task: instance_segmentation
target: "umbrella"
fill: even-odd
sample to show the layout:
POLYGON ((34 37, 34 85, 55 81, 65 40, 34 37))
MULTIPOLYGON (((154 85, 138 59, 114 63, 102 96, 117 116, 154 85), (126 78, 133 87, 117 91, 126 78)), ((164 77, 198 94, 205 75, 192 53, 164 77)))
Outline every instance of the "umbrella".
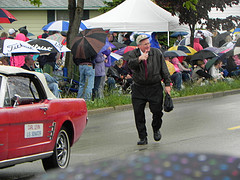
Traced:
POLYGON ((112 51, 120 49, 127 46, 128 45, 117 42, 110 42, 113 46, 112 47, 112 51))
POLYGON ((239 33, 240 31, 240 24, 239 24, 232 33, 235 34, 235 33, 239 33))
POLYGON ((175 32, 171 34, 170 37, 175 37, 188 35, 188 32, 175 32))
POLYGON ((220 57, 215 57, 207 61, 206 65, 205 66, 206 70, 209 70, 212 66, 219 58, 220 57))
POLYGON ((42 30, 51 31, 60 31, 58 32, 63 31, 68 31, 69 26, 69 22, 67 21, 60 20, 58 21, 53 21, 49 23, 42 28, 42 30))
POLYGON ((39 52, 36 48, 32 46, 28 43, 23 41, 12 39, 6 39, 4 40, 0 40, 0 53, 1 53, 6 56, 12 56, 28 54, 39 54, 39 52))
POLYGON ((212 58, 217 56, 217 54, 211 51, 207 50, 202 50, 198 52, 193 55, 192 54, 191 61, 198 60, 202 60, 212 58))
POLYGON ((0 23, 11 23, 17 20, 10 12, 5 9, 1 8, 0 9, 0 23))
POLYGON ((240 39, 238 39, 236 43, 234 48, 233 49, 233 55, 235 55, 240 54, 240 39))
POLYGON ((124 47, 116 51, 114 51, 116 54, 123 55, 128 52, 133 50, 137 48, 136 46, 128 46, 124 47))
POLYGON ((122 56, 113 52, 110 53, 111 60, 112 64, 115 60, 116 61, 122 58, 122 56))
POLYGON ((219 52, 219 48, 215 47, 207 47, 202 50, 204 50, 213 51, 211 52, 218 53, 219 52))
POLYGON ((213 46, 215 47, 219 47, 225 43, 226 43, 225 38, 226 40, 226 37, 230 35, 230 32, 227 32, 219 34, 214 38, 213 39, 213 46))
POLYGON ((124 60, 127 60, 129 57, 130 50, 131 51, 137 48, 137 46, 127 46, 125 47, 120 49, 116 51, 113 51, 117 54, 122 55, 124 60))
POLYGON ((35 36, 33 33, 29 32, 28 31, 27 37, 35 36))
POLYGON ((41 54, 48 53, 63 52, 67 52, 71 50, 69 49, 65 46, 58 42, 54 40, 46 39, 35 39, 33 40, 28 41, 29 45, 30 44, 38 50, 41 54))
MULTIPOLYGON (((66 21, 61 20, 57 21, 53 21, 49 23, 42 28, 42 30, 51 31, 66 31, 64 32, 68 31, 69 27, 69 21, 66 21)), ((87 27, 82 21, 80 25, 79 31, 83 31, 83 30, 87 29, 87 27)))
POLYGON ((225 155, 205 153, 178 153, 150 152, 144 151, 146 152, 140 152, 126 156, 120 156, 112 159, 89 162, 79 164, 68 168, 64 170, 54 170, 46 174, 33 178, 37 180, 57 180, 68 179, 104 180, 108 179, 113 180, 136 180, 140 179, 151 180, 196 180, 194 179, 203 180, 236 180, 240 179, 239 166, 240 162, 240 158, 229 155, 225 155))
POLYGON ((106 42, 107 33, 100 28, 96 28, 94 29, 85 29, 85 30, 80 32, 73 40, 71 46, 71 53, 75 56, 73 57, 78 58, 85 59, 90 58, 97 55, 104 46, 106 42))
POLYGON ((60 34, 62 33, 55 33, 55 34, 48 36, 47 39, 54 40, 62 44, 62 43, 66 38, 65 37, 60 34))
POLYGON ((214 35, 209 31, 207 30, 196 30, 194 34, 196 37, 197 35, 197 33, 203 34, 205 37, 209 37, 214 35))
POLYGON ((180 50, 172 50, 170 51, 165 51, 164 54, 165 57, 174 57, 185 56, 189 56, 187 54, 180 50))
POLYGON ((196 53, 197 51, 193 48, 189 46, 185 46, 179 45, 181 46, 174 46, 168 49, 168 51, 175 50, 180 50, 187 54, 188 55, 192 55, 196 53))

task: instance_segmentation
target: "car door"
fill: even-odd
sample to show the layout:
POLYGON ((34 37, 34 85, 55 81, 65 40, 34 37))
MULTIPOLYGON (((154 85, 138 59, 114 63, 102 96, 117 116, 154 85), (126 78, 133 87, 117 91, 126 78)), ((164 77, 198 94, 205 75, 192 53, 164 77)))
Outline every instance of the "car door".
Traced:
POLYGON ((34 102, 29 101, 32 99, 38 99, 38 94, 36 88, 29 78, 25 77, 8 77, 8 85, 10 97, 14 95, 20 98, 17 105, 12 102, 13 107, 7 108, 6 111, 8 115, 7 123, 8 123, 8 159, 11 159, 19 157, 27 157, 33 155, 38 155, 41 153, 47 153, 45 151, 46 147, 50 145, 51 139, 51 134, 54 129, 54 124, 53 120, 48 120, 47 115, 48 104, 49 100, 45 100, 38 102, 32 101, 34 102))
MULTIPOLYGON (((7 158, 8 146, 8 127, 7 123, 8 115, 4 108, 0 108, 0 161, 5 160, 7 158)), ((6 77, 4 76, 0 76, 0 107, 3 107, 5 97, 6 87, 6 77)))

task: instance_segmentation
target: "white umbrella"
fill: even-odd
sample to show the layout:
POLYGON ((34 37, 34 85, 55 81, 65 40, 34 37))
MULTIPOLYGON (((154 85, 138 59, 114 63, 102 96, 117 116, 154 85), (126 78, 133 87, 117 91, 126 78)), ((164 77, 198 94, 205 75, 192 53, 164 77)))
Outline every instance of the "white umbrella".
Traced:
POLYGON ((12 39, 7 39, 3 40, 0 40, 0 54, 1 52, 3 56, 12 56, 28 54, 38 54, 40 53, 36 48, 32 46, 28 43, 23 41, 12 39))

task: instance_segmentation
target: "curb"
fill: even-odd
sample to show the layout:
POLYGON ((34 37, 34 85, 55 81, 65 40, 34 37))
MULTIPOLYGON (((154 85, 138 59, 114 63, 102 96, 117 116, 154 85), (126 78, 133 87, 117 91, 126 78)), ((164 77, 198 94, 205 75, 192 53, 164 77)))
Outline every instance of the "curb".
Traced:
MULTIPOLYGON (((182 97, 173 98, 173 103, 177 103, 188 102, 198 100, 209 99, 221 97, 229 95, 240 94, 240 89, 235 89, 237 90, 232 90, 219 92, 209 93, 197 95, 182 97)), ((97 114, 110 112, 119 111, 129 110, 132 109, 132 104, 128 104, 126 105, 121 105, 113 107, 109 107, 96 109, 90 110, 88 111, 88 115, 93 115, 97 114)))

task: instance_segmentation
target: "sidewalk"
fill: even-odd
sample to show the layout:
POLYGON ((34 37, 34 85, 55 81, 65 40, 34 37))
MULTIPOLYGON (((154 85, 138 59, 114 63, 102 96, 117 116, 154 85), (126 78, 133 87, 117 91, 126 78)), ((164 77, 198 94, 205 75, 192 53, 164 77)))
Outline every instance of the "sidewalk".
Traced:
MULTIPOLYGON (((208 99, 216 98, 224 96, 236 94, 240 94, 240 89, 234 89, 236 90, 232 90, 220 92, 209 93, 198 95, 189 96, 183 97, 173 98, 173 103, 177 103, 188 102, 197 100, 208 99)), ((120 111, 128 110, 132 109, 132 104, 129 104, 125 105, 121 105, 113 107, 102 108, 90 110, 88 111, 88 115, 94 115, 96 114, 109 112, 120 111)))

